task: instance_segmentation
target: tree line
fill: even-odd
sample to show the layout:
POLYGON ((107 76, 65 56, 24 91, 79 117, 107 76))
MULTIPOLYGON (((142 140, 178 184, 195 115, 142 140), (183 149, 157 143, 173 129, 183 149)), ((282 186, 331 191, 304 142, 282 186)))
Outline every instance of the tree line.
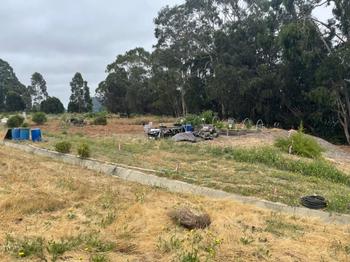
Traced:
POLYGON ((349 125, 350 121, 349 65, 350 51, 350 1, 344 0, 187 0, 184 4, 163 7, 154 21, 156 42, 151 53, 141 48, 136 48, 118 56, 114 62, 107 66, 107 76, 97 89, 97 93, 108 110, 113 112, 167 114, 176 116, 211 110, 218 112, 220 117, 242 119, 248 117, 253 120, 261 119, 270 126, 276 125, 286 128, 297 127, 302 120, 308 132, 325 137, 341 140, 345 138, 350 143, 349 125), (325 22, 314 16, 315 9, 325 7, 333 10, 333 17, 325 22))
MULTIPOLYGON (((47 89, 47 84, 43 76, 37 72, 33 73, 30 80, 31 84, 27 87, 19 81, 12 68, 6 61, 0 59, 0 112, 13 112, 26 110, 27 111, 41 111, 46 113, 57 114, 65 112, 65 109, 61 101, 56 97, 49 96, 47 89)), ((71 91, 70 101, 68 105, 68 112, 83 113, 92 111, 92 99, 90 95, 90 90, 87 82, 83 78, 80 72, 75 74, 70 83, 71 91)))
MULTIPOLYGON (((152 53, 141 47, 130 50, 117 56, 116 60, 106 67, 107 76, 96 89, 96 94, 107 110, 113 113, 141 114, 182 115, 199 113, 208 110, 216 111, 221 118, 233 118, 241 120, 247 117, 255 121, 262 119, 267 125, 288 128, 297 127, 302 121, 308 132, 324 137, 350 142, 350 96, 349 92, 350 76, 349 64, 350 52, 350 2, 346 0, 187 0, 183 4, 163 7, 154 20, 156 41, 152 53), (321 21, 319 17, 315 17, 315 9, 325 7, 333 10, 333 17, 327 21, 321 21)), ((10 110, 14 102, 19 103, 18 93, 22 98, 22 106, 37 103, 33 97, 33 90, 41 86, 39 80, 35 88, 26 88, 14 77, 11 84, 6 77, 0 77, 0 110, 10 110)), ((91 98, 87 83, 78 72, 71 81, 71 95, 68 110, 72 112, 85 112, 91 110, 91 98)), ((11 70, 2 70, 2 65, 0 60, 0 72, 5 71, 5 75, 11 75, 11 70)))

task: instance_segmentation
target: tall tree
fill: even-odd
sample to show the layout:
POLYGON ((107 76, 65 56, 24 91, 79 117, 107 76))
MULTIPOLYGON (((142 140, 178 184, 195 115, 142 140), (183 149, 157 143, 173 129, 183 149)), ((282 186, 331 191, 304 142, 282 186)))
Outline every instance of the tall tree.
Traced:
POLYGON ((151 109, 153 90, 150 87, 149 83, 151 76, 151 70, 150 53, 142 48, 136 48, 127 52, 123 55, 118 56, 115 62, 107 66, 107 71, 108 75, 105 81, 101 83, 97 91, 104 99, 106 107, 112 111, 121 110, 122 112, 133 113, 150 113, 151 109), (109 101, 114 99, 119 102, 119 105, 114 105, 109 101), (120 99, 124 99, 124 103, 121 103, 120 99))
POLYGON ((15 108, 18 110, 24 110, 23 106, 18 107, 11 104, 15 101, 18 106, 19 97, 22 102, 20 104, 24 103, 25 107, 30 104, 30 97, 29 93, 27 89, 18 79, 11 66, 5 61, 0 59, 0 111, 11 111, 15 108), (12 98, 17 97, 14 99, 12 98))
POLYGON ((30 91, 32 99, 33 107, 34 110, 39 110, 41 102, 47 99, 48 98, 47 85, 45 80, 41 74, 37 72, 36 72, 32 75, 31 80, 31 85, 28 87, 30 91))
POLYGON ((71 89, 71 93, 70 100, 68 106, 68 112, 74 112, 79 113, 88 112, 92 110, 92 102, 89 89, 88 84, 83 78, 81 74, 82 73, 77 72, 70 83, 71 89))
POLYGON ((84 94, 84 110, 87 112, 91 112, 92 110, 93 105, 92 103, 92 99, 90 95, 90 87, 89 89, 87 81, 84 81, 83 96, 84 94))

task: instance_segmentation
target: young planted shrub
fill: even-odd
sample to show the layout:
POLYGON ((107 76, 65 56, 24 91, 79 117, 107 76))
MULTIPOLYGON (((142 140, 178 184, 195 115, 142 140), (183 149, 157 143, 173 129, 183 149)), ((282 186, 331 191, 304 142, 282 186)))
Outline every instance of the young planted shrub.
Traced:
POLYGON ((299 130, 299 131, 291 135, 290 137, 277 139, 276 143, 275 141, 275 146, 279 148, 283 151, 289 153, 309 158, 320 158, 324 150, 318 143, 315 139, 306 135, 301 131, 303 130, 299 130))
POLYGON ((78 148, 77 150, 78 156, 82 158, 86 158, 90 157, 90 150, 89 146, 85 143, 82 143, 78 148))
POLYGON ((69 153, 71 149, 71 143, 66 141, 61 141, 63 142, 59 142, 55 144, 55 150, 60 153, 69 153))
POLYGON ((92 121, 93 125, 107 125, 107 117, 103 115, 99 115, 101 116, 96 116, 93 121, 93 123, 92 121))
POLYGON ((7 122, 7 126, 10 128, 20 127, 23 123, 24 122, 24 118, 23 117, 19 115, 15 115, 15 116, 10 117, 7 122))
POLYGON ((37 112, 35 113, 34 113, 32 117, 32 121, 39 125, 44 124, 46 121, 47 123, 47 118, 45 113, 41 112, 37 112))

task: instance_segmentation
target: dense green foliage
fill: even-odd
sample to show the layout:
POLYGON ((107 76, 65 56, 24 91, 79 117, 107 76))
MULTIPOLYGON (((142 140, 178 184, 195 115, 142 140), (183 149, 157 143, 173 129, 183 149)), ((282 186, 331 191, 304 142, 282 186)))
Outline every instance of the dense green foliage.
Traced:
POLYGON ((41 102, 40 107, 40 111, 44 112, 48 114, 59 114, 64 113, 65 110, 63 105, 61 101, 58 98, 54 97, 48 97, 47 99, 41 102))
POLYGON ((7 124, 7 125, 9 128, 13 128, 22 126, 23 122, 24 122, 24 118, 23 117, 19 115, 14 115, 16 116, 12 116, 8 119, 7 124))
POLYGON ((302 133, 302 132, 298 131, 298 132, 291 134, 290 137, 286 138, 280 138, 276 140, 275 146, 283 150, 284 152, 310 158, 319 158, 324 150, 323 149, 318 143, 315 139, 302 133))
POLYGON ((64 141, 62 141, 55 144, 55 150, 60 153, 70 153, 71 149, 72 146, 70 142, 64 141))
POLYGON ((350 51, 348 43, 349 3, 343 0, 325 1, 291 1, 250 1, 246 0, 239 4, 235 1, 214 0, 210 1, 187 0, 184 4, 162 8, 155 20, 155 35, 157 39, 154 51, 150 53, 141 48, 136 48, 118 56, 115 62, 107 66, 108 77, 98 86, 97 92, 107 109, 112 112, 135 113, 146 113, 179 115, 196 114, 208 110, 218 112, 221 118, 232 117, 239 120, 250 118, 254 123, 261 118, 269 126, 277 124, 285 128, 295 128, 302 119, 308 131, 321 136, 350 140, 349 128, 350 124, 350 108, 349 69, 350 51), (316 8, 327 8, 327 1, 334 4, 334 19, 324 23, 317 20, 313 15, 316 8))
POLYGON ((44 124, 46 121, 47 123, 47 118, 45 113, 41 112, 37 112, 33 114, 32 119, 33 122, 39 125, 44 124))

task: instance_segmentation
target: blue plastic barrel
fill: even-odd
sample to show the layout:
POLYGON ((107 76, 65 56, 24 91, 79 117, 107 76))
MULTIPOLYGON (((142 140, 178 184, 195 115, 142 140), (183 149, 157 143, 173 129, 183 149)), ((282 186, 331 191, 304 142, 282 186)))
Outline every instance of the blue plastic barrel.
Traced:
POLYGON ((38 127, 37 129, 32 129, 31 132, 31 137, 33 142, 40 142, 42 139, 41 131, 38 127))
POLYGON ((193 132, 194 130, 192 125, 191 124, 187 124, 183 126, 185 130, 185 132, 193 132))
POLYGON ((30 130, 27 128, 20 128, 20 140, 29 140, 30 138, 30 130))
POLYGON ((12 140, 20 140, 20 129, 18 128, 12 128, 11 132, 12 140))

